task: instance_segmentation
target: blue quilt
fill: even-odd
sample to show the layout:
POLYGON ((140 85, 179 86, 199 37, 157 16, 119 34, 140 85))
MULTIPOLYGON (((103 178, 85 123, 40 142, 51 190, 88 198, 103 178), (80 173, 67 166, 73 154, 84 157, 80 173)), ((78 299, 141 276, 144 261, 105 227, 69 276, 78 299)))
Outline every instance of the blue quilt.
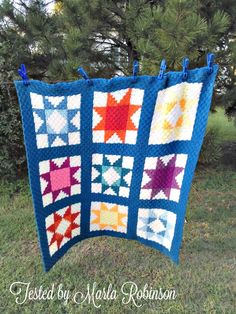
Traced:
POLYGON ((187 201, 195 168, 204 136, 212 96, 213 88, 218 66, 214 64, 211 71, 206 67, 189 70, 185 76, 182 72, 169 72, 162 76, 117 77, 110 79, 96 79, 50 84, 32 79, 26 85, 24 81, 15 81, 21 110, 30 181, 38 232, 45 270, 48 271, 69 248, 81 240, 92 237, 105 235, 137 240, 160 251, 178 263, 187 201))

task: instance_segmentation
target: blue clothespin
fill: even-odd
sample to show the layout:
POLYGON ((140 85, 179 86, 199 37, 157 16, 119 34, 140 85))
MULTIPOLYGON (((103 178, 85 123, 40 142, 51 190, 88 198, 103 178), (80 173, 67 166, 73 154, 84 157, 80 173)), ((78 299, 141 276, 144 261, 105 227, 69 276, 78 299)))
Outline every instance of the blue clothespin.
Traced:
POLYGON ((215 56, 213 53, 208 53, 207 56, 207 62, 208 72, 209 74, 213 72, 213 67, 215 56))
POLYGON ((184 58, 182 64, 183 68, 182 73, 183 80, 186 80, 188 75, 189 60, 188 58, 184 58))
POLYGON ((27 75, 26 68, 24 64, 21 64, 19 70, 18 68, 18 73, 21 77, 23 81, 24 85, 29 85, 29 79, 27 75))
POLYGON ((88 85, 92 85, 93 83, 91 79, 90 80, 87 74, 83 68, 81 67, 79 68, 77 69, 79 70, 77 70, 81 76, 85 79, 88 85))
POLYGON ((134 60, 133 65, 133 81, 134 83, 137 79, 137 74, 139 71, 139 62, 136 60, 134 60))
POLYGON ((161 62, 159 75, 158 76, 159 79, 162 79, 164 76, 164 72, 165 72, 167 67, 166 62, 166 61, 164 58, 161 62))

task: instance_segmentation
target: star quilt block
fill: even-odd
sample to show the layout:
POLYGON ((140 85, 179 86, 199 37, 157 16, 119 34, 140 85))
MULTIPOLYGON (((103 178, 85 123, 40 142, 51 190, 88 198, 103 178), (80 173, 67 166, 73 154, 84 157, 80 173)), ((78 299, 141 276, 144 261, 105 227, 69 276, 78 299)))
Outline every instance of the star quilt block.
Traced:
POLYGON ((49 252, 51 256, 55 254, 59 249, 69 241, 76 236, 80 235, 80 221, 81 205, 80 203, 76 203, 58 210, 46 217, 45 223, 48 243, 49 248, 49 252))
POLYGON ((30 93, 30 96, 32 105, 34 124, 36 135, 36 143, 38 148, 42 148, 62 146, 80 144, 80 108, 81 96, 80 94, 69 96, 45 96, 35 93, 30 93))
POLYGON ((198 105, 202 86, 202 83, 190 83, 184 82, 167 88, 158 92, 156 103, 152 120, 150 135, 149 140, 149 144, 166 144, 173 141, 182 140, 190 141, 191 139, 198 105))
POLYGON ((93 202, 91 203, 90 226, 90 231, 107 230, 124 233, 128 232, 127 231, 128 206, 126 206, 112 203, 102 202, 93 202))
POLYGON ((62 199, 73 195, 80 194, 81 188, 81 156, 72 156, 70 157, 65 157, 48 160, 44 160, 39 163, 40 185, 41 186, 42 202, 44 207, 50 204, 62 199))
POLYGON ((133 161, 134 158, 130 156, 126 156, 105 154, 93 154, 92 159, 92 193, 100 193, 110 195, 115 195, 123 197, 129 197, 130 186, 131 182, 132 175, 133 161))
POLYGON ((146 157, 145 162, 140 195, 140 199, 146 199, 150 200, 157 199, 163 199, 170 200, 175 202, 179 202, 181 188, 187 160, 187 154, 171 154, 158 157, 146 157))
POLYGON ((142 238, 158 243, 166 248, 170 251, 174 235, 176 220, 176 214, 167 210, 158 208, 139 208, 138 214, 137 235, 142 238))
POLYGON ((136 88, 129 88, 127 89, 123 89, 108 93, 100 92, 98 91, 94 92, 93 113, 93 142, 108 143, 114 143, 135 144, 136 142, 137 134, 141 112, 141 108, 143 100, 144 90, 136 88))

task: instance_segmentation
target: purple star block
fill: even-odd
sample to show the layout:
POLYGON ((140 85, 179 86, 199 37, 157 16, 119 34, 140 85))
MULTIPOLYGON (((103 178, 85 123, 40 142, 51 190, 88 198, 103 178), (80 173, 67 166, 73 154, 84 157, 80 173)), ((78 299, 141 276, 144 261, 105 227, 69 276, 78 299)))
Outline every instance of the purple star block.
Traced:
MULTIPOLYGON (((179 174, 183 172, 185 164, 180 166, 177 165, 177 159, 184 155, 176 155, 172 155, 155 158, 157 162, 153 163, 153 169, 148 163, 148 169, 144 169, 144 173, 149 177, 149 181, 142 185, 142 189, 150 190, 151 192, 149 195, 148 199, 155 199, 160 197, 156 197, 158 193, 162 192, 165 196, 159 198, 164 198, 171 199, 171 192, 181 189, 182 180, 177 180, 176 178, 179 174), (169 161, 167 158, 164 157, 169 157, 169 161)), ((147 166, 147 162, 145 165, 147 166)))

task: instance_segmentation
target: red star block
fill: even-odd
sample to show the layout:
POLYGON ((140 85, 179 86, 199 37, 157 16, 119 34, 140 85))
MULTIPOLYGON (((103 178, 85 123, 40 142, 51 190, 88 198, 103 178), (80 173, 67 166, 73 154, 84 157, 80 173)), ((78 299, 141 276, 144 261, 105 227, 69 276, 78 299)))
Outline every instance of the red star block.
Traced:
POLYGON ((125 142, 126 130, 132 130, 137 131, 137 128, 131 119, 135 112, 139 110, 141 106, 137 105, 132 105, 130 102, 132 89, 129 88, 126 93, 120 101, 116 100, 111 93, 108 93, 107 102, 106 107, 94 107, 94 109, 103 119, 94 127, 93 131, 100 130, 105 131, 105 137, 104 139, 106 143, 115 133, 120 139, 123 143, 125 142))
POLYGON ((53 235, 49 244, 50 247, 55 241, 57 244, 57 248, 59 249, 64 238, 71 239, 72 237, 72 230, 73 230, 80 227, 80 225, 74 222, 80 213, 81 212, 72 213, 71 211, 71 207, 69 206, 66 210, 63 216, 59 215, 57 212, 53 213, 54 222, 46 230, 53 233, 53 235))

